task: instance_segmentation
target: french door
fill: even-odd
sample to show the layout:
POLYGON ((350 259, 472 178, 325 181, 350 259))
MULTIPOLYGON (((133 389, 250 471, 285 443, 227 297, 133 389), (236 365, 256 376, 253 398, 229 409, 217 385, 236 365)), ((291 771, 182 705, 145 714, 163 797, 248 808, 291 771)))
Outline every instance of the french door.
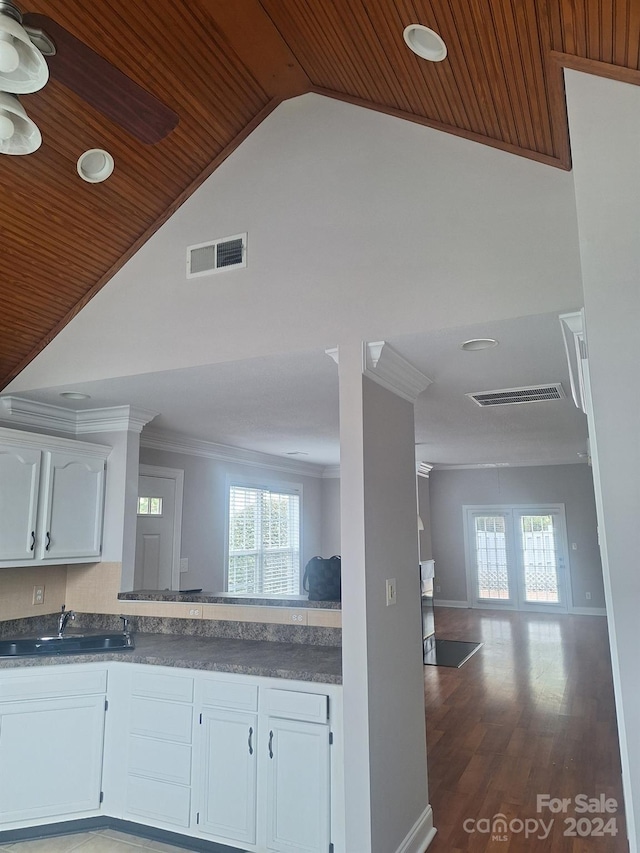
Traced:
POLYGON ((566 611, 568 602, 566 526, 563 505, 544 505, 540 506, 481 506, 465 507, 467 572, 472 606, 480 607, 498 607, 535 610, 548 609, 566 611))

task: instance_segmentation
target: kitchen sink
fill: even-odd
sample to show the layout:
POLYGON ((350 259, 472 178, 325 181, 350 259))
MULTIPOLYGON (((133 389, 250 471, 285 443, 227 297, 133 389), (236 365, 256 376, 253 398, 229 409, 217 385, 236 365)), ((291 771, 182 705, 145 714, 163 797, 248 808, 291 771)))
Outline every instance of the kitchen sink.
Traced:
POLYGON ((104 652, 134 647, 133 637, 128 633, 115 632, 113 633, 71 633, 61 636, 57 635, 38 637, 21 637, 13 639, 0 640, 0 657, 32 655, 53 655, 104 652))

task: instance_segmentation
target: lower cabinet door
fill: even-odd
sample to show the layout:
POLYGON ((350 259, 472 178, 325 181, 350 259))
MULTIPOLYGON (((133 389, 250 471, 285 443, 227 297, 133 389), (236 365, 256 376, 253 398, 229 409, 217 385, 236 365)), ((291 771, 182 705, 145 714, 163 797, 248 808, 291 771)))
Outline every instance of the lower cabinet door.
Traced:
POLYGON ((256 802, 257 758, 256 754, 257 714, 208 708, 202 712, 201 721, 202 728, 200 745, 201 757, 200 799, 198 820, 200 830, 222 838, 254 844, 256 837, 256 802))
POLYGON ((103 694, 90 696, 0 704, 0 824, 98 810, 100 805, 103 734, 104 730, 105 700, 103 694))
POLYGON ((268 731, 261 731, 261 747, 266 753, 267 772, 266 811, 267 847, 271 850, 293 853, 325 853, 329 850, 330 836, 330 773, 329 728, 325 725, 271 718, 267 720, 268 731))

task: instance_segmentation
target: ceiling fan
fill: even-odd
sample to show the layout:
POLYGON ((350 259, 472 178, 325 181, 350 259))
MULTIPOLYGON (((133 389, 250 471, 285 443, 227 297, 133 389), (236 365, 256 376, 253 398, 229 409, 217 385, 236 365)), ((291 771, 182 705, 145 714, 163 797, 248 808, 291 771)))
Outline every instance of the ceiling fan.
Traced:
POLYGON ((0 0, 0 153, 25 154, 36 150, 41 143, 40 131, 27 115, 17 96, 37 91, 45 85, 50 76, 74 92, 86 102, 138 140, 147 144, 156 144, 175 128, 179 119, 176 113, 51 18, 38 14, 22 14, 12 0, 0 0))

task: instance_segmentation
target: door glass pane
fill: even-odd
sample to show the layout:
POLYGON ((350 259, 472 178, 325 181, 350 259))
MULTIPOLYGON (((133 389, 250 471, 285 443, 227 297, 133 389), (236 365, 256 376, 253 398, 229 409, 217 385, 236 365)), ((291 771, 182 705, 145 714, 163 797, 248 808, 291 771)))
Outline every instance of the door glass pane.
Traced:
POLYGON ((523 556, 525 602, 559 603, 559 596, 557 566, 557 546, 553 515, 521 515, 520 519, 521 541, 523 556))
POLYGON ((507 562, 506 533, 505 517, 501 516, 476 516, 474 520, 475 526, 475 537, 476 559, 478 586, 478 599, 507 600, 511 599, 507 562))

